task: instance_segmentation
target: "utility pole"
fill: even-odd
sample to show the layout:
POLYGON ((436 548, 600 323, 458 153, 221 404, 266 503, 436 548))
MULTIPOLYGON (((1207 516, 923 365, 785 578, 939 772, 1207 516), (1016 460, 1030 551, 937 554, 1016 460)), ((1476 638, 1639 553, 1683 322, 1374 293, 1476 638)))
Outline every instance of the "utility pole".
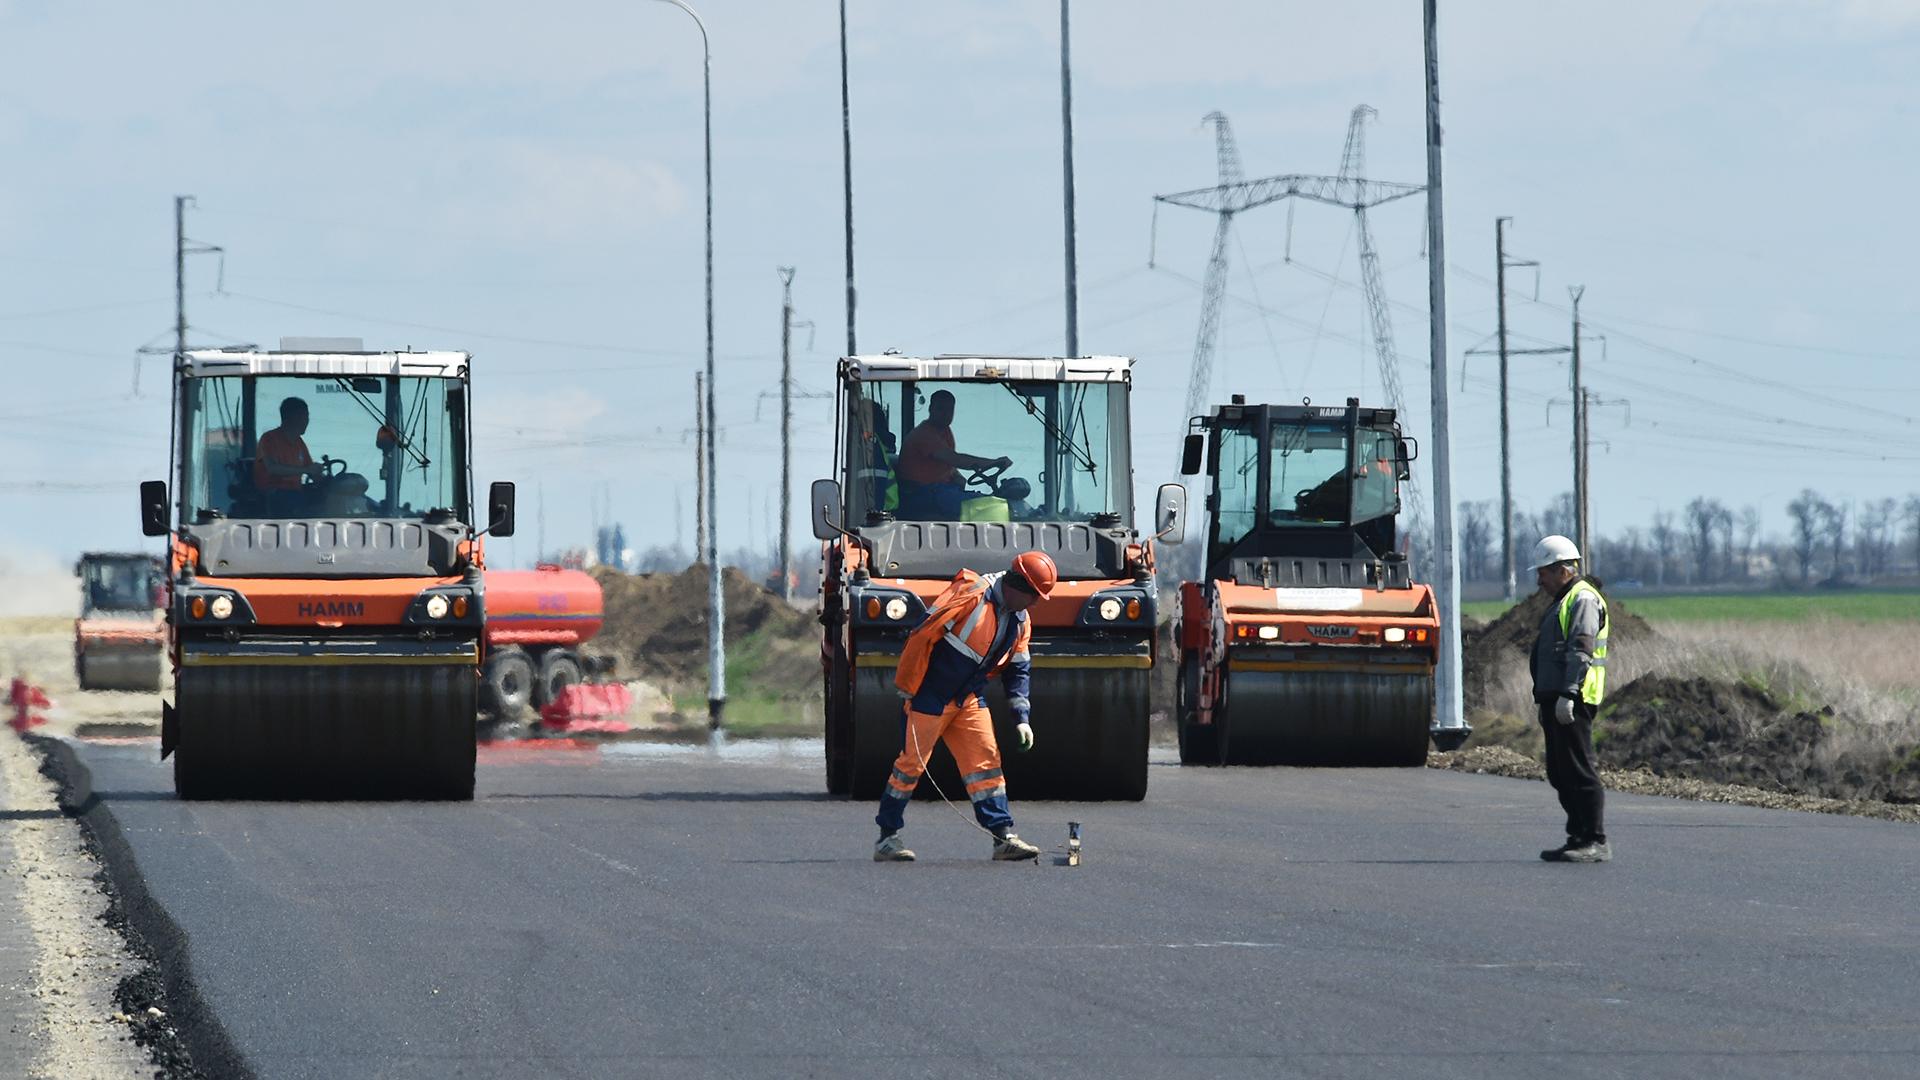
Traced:
MULTIPOLYGON (((1584 291, 1583 285, 1569 287, 1572 304, 1571 375, 1571 400, 1573 419, 1573 496, 1575 520, 1575 540, 1583 559, 1587 561, 1589 540, 1587 523, 1584 390, 1582 380, 1580 345, 1581 338, 1579 308, 1584 291)), ((1592 570, 1588 562, 1585 569, 1592 570)))
POLYGON ((1577 496, 1579 507, 1580 533, 1579 540, 1583 571, 1589 574, 1594 573, 1594 554, 1589 546, 1590 520, 1590 506, 1588 498, 1588 487, 1591 447, 1590 428, 1588 422, 1589 409, 1593 401, 1592 392, 1582 387, 1578 409, 1580 446, 1580 472, 1577 496))
POLYGON ((846 356, 857 355, 856 330, 856 303, 853 216, 853 194, 851 173, 850 126, 846 0, 839 1, 840 84, 842 105, 843 205, 845 262, 846 356))
POLYGON ((1060 8, 1061 28, 1060 39, 1062 96, 1064 213, 1066 334, 1066 357, 1079 357, 1077 313, 1076 221, 1070 61, 1069 0, 1061 0, 1060 8))
POLYGON ((1463 707, 1461 626, 1459 605, 1460 572, 1454 540, 1451 477, 1446 327, 1442 143, 1438 81, 1437 0, 1423 0, 1427 170, 1426 196, 1428 213, 1431 394, 1434 451, 1432 457, 1434 505, 1435 600, 1442 624, 1433 727, 1437 746, 1456 748, 1469 734, 1463 707))
POLYGON ((706 471, 706 442, 704 376, 696 370, 696 467, 697 471, 696 492, 696 544, 694 564, 698 565, 705 559, 708 546, 708 519, 706 471))
POLYGON ((791 266, 778 269, 783 287, 781 343, 782 368, 781 383, 781 473, 778 567, 781 579, 781 593, 784 600, 792 601, 790 529, 792 480, 791 475, 791 418, 792 408, 791 335, 793 320, 791 285, 795 272, 791 266))
POLYGON ((175 338, 174 362, 176 366, 183 362, 187 346, 187 324, 184 299, 186 240, 184 232, 184 208, 193 196, 175 196, 176 244, 175 257, 176 303, 175 338))
POLYGON ((1496 217, 1496 274, 1498 337, 1500 416, 1501 507, 1503 567, 1503 597, 1510 601, 1516 597, 1516 564, 1513 541, 1510 445, 1509 390, 1509 368, 1505 280, 1506 260, 1504 244, 1504 228, 1510 217, 1496 217))
MULTIPOLYGON (((1510 351, 1508 343, 1505 273, 1508 268, 1539 267, 1538 261, 1529 259, 1509 259, 1504 244, 1505 226, 1512 221, 1512 217, 1496 217, 1496 287, 1497 291, 1500 416, 1501 496, 1503 567, 1503 597, 1511 602, 1517 596, 1517 572, 1513 530, 1513 513, 1511 483, 1509 376, 1510 351)), ((1540 350, 1520 350, 1534 354, 1540 350)))

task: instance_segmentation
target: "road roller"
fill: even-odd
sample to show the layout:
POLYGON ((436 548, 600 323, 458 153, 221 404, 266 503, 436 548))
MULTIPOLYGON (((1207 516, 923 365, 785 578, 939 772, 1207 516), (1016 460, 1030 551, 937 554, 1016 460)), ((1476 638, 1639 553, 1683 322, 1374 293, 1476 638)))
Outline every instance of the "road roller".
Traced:
POLYGON ((512 535, 513 485, 496 482, 478 513, 472 505, 469 356, 464 352, 368 351, 353 339, 282 340, 280 350, 194 350, 176 358, 171 478, 141 484, 142 530, 169 538, 169 650, 175 677, 173 701, 163 704, 161 756, 173 758, 176 793, 183 798, 472 798, 474 785, 477 703, 485 614, 483 534, 512 535))
POLYGON ((150 554, 91 552, 82 554, 75 567, 81 588, 81 610, 74 627, 74 666, 77 683, 81 690, 160 691, 165 658, 164 583, 160 562, 150 554))
MULTIPOLYGON (((836 478, 815 481, 811 493, 814 535, 824 541, 820 610, 825 711, 825 774, 829 793, 876 799, 903 744, 904 700, 894 681, 903 644, 959 570, 1001 571, 1019 551, 1044 550, 1060 569, 1054 594, 1030 610, 1032 620, 1030 704, 1037 746, 1029 753, 1015 753, 1014 722, 997 679, 990 682, 987 700, 1000 744, 1009 795, 1019 799, 1139 800, 1146 794, 1150 673, 1156 653, 1154 538, 1134 529, 1130 452, 1131 360, 1119 357, 885 356, 844 357, 837 367, 836 478), (987 463, 948 470, 929 468, 929 445, 946 448, 931 461, 987 463)), ((1183 528, 1184 488, 1168 484, 1155 515, 1162 536, 1183 528)), ((964 790, 943 745, 929 757, 931 779, 951 796, 964 790)))
POLYGON ((1351 397, 1344 407, 1249 405, 1239 396, 1194 421, 1183 450, 1183 474, 1205 474, 1211 486, 1203 579, 1181 584, 1176 632, 1180 652, 1176 707, 1180 760, 1189 764, 1411 766, 1425 762, 1432 717, 1439 622, 1431 587, 1413 580, 1396 531, 1400 487, 1417 446, 1400 432, 1393 409, 1365 408, 1351 397))

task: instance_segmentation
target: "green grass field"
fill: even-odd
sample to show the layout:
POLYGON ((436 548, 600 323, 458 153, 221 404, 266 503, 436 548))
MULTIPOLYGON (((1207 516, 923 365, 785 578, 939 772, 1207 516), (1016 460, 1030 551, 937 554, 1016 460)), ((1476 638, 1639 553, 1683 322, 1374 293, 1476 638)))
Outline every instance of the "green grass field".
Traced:
MULTIPOLYGON (((1920 621, 1920 590, 1868 591, 1837 592, 1765 592, 1751 593, 1640 595, 1631 590, 1611 594, 1633 612, 1653 622, 1755 621, 1786 622, 1825 618, 1867 622, 1903 620, 1920 621)), ((1509 607, 1504 601, 1472 601, 1462 606, 1466 616, 1489 620, 1496 618, 1509 607)))

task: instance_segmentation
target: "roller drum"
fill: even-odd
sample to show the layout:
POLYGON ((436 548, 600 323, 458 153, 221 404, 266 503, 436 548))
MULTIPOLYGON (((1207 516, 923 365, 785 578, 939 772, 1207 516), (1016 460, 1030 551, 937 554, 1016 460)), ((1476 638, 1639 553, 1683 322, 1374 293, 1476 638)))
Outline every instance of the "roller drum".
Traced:
MULTIPOLYGON (((1036 670, 1029 696, 1036 748, 1024 754, 1017 750, 1016 724, 998 680, 991 680, 986 694, 1011 800, 1140 800, 1147 788, 1148 724, 1148 670, 1137 668, 1111 669, 1075 668, 1036 670)), ((892 667, 859 667, 854 681, 853 768, 852 794, 855 799, 877 799, 903 743, 903 700, 895 687, 892 667)), ((966 798, 951 756, 942 744, 928 750, 929 770, 935 783, 958 804, 966 798)), ((916 794, 922 798, 936 797, 932 784, 922 782, 916 794)))
POLYGON ((1217 713, 1220 762, 1230 765, 1373 766, 1417 766, 1425 763, 1433 705, 1434 681, 1431 672, 1237 671, 1229 660, 1224 709, 1217 713))
POLYGON ((174 752, 176 792, 183 798, 393 798, 466 800, 473 798, 478 680, 472 667, 446 664, 344 666, 239 665, 182 668, 176 683, 178 742, 174 752))
POLYGON ((81 690, 108 690, 155 692, 161 690, 164 654, 162 647, 156 644, 114 644, 95 642, 88 645, 76 660, 76 676, 81 690))

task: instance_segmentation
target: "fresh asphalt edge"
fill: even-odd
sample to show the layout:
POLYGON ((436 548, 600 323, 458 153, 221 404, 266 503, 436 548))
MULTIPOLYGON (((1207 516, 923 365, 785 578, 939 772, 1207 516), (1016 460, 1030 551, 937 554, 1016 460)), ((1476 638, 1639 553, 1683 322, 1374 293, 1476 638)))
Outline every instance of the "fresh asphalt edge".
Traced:
POLYGON ((94 795, 91 774, 68 742, 35 734, 27 739, 43 756, 43 772, 59 784, 61 805, 66 814, 81 824, 85 848, 102 868, 95 877, 109 904, 103 919, 126 941, 130 952, 145 965, 122 980, 115 990, 115 1002, 128 1015, 136 1042, 145 1047, 165 1080, 205 1080, 210 1077, 256 1080, 257 1073, 248 1065, 191 978, 192 968, 186 933, 149 892, 120 823, 108 803, 94 795), (147 1008, 158 1008, 164 1016, 153 1018, 147 1008))

